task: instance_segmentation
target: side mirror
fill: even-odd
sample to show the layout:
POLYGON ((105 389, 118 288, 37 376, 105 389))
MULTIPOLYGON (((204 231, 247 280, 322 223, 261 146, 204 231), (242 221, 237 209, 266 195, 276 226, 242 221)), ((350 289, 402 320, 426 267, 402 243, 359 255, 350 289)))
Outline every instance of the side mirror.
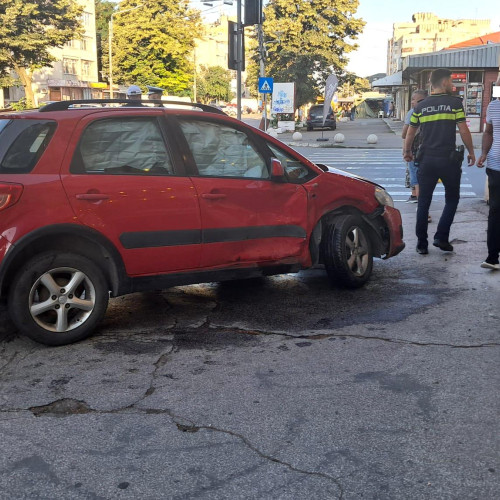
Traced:
POLYGON ((271 180, 275 182, 286 182, 285 172, 283 166, 279 160, 275 158, 271 158, 271 180))

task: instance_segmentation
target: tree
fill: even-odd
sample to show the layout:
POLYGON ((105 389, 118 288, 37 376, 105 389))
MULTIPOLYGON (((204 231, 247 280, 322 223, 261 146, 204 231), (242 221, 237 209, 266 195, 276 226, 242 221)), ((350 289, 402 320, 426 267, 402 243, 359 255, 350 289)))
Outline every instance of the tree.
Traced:
POLYGON ((190 93, 192 84, 194 39, 202 34, 200 13, 190 8, 187 0, 125 0, 119 5, 124 14, 115 14, 113 25, 113 78, 118 83, 133 83, 141 86, 150 85, 162 87, 172 94, 186 95, 190 93), (134 9, 126 12, 125 9, 134 9), (143 5, 135 9, 138 5, 143 5))
POLYGON ((115 10, 116 4, 108 0, 95 0, 96 35, 97 37, 97 47, 98 69, 100 77, 99 79, 102 81, 102 75, 103 67, 108 68, 107 60, 108 56, 108 35, 109 23, 111 16, 115 10), (107 61, 103 66, 103 60, 107 61))
POLYGON ((201 66, 201 75, 197 82, 197 94, 203 102, 218 101, 231 101, 231 73, 226 69, 221 66, 201 66))
POLYGON ((354 18, 359 2, 355 0, 297 0, 293 2, 286 0, 271 0, 265 9, 264 35, 268 56, 266 63, 266 74, 281 82, 296 82, 296 107, 315 100, 317 96, 322 94, 326 78, 333 72, 340 75, 348 61, 346 54, 358 47, 353 42, 364 26, 364 21, 354 18))
POLYGON ((67 41, 77 38, 84 32, 81 23, 82 8, 73 0, 0 0, 0 72, 5 75, 8 71, 13 69, 17 74, 24 88, 27 101, 35 105, 34 93, 32 88, 33 70, 49 66, 56 59, 50 54, 50 49, 63 46, 67 41))
POLYGON ((371 85, 368 79, 359 77, 355 74, 351 72, 344 72, 339 78, 339 91, 343 97, 347 97, 351 96, 355 94, 361 94, 371 90, 371 85))

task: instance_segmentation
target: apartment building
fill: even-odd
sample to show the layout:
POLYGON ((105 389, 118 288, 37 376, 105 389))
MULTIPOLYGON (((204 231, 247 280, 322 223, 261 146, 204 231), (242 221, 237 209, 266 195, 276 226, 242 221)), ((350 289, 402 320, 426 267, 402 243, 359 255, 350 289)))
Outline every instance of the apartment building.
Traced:
POLYGON ((388 41, 387 62, 387 74, 390 75, 402 70, 402 60, 409 55, 435 52, 462 41, 485 35, 491 31, 491 21, 487 19, 480 20, 474 19, 442 19, 431 13, 415 13, 412 17, 412 23, 393 23, 393 37, 388 41))
MULTIPOLYGON (((35 106, 48 101, 54 101, 78 99, 88 99, 102 96, 102 88, 107 86, 98 82, 97 47, 96 41, 95 8, 94 0, 77 0, 84 8, 81 21, 85 31, 82 39, 71 40, 62 47, 52 49, 51 54, 57 59, 50 67, 46 67, 36 71, 33 76, 33 88, 35 95, 35 106)), ((20 87, 3 88, 3 99, 6 106, 11 102, 16 102, 24 96, 24 89, 20 87)))
MULTIPOLYGON (((204 25, 204 37, 195 40, 194 60, 195 72, 198 73, 201 71, 201 66, 210 67, 215 66, 228 67, 228 21, 235 19, 222 15, 217 21, 204 25)), ((244 48, 246 48, 246 60, 248 66, 248 60, 250 56, 248 49, 251 45, 250 37, 254 27, 246 27, 244 33, 244 48)), ((236 71, 231 70, 232 79, 231 84, 231 90, 236 94, 237 87, 236 80, 236 71)), ((248 92, 243 82, 241 92, 246 96, 248 92)), ((247 74, 245 70, 242 73, 242 82, 246 81, 247 74)))

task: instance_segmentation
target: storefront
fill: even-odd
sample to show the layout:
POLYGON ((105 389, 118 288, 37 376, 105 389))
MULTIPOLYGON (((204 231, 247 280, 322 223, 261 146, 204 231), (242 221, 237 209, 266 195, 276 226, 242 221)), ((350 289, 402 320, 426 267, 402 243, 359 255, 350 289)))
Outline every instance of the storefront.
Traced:
POLYGON ((483 132, 487 105, 492 100, 492 86, 498 75, 500 63, 500 44, 489 44, 482 46, 476 46, 462 49, 444 50, 439 52, 410 56, 403 61, 403 79, 416 88, 424 88, 431 91, 429 79, 432 71, 438 68, 446 68, 451 70, 454 87, 454 94, 462 99, 466 115, 467 123, 472 132, 483 132))
POLYGON ((74 100, 91 99, 93 96, 90 82, 75 80, 71 80, 47 79, 47 101, 57 101, 74 100))

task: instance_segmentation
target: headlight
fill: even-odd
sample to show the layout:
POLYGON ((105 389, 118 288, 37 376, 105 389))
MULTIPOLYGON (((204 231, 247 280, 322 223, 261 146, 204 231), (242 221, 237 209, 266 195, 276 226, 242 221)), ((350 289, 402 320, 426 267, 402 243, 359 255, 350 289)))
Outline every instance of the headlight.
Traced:
POLYGON ((381 205, 386 206, 394 207, 394 203, 392 198, 386 190, 382 188, 378 187, 376 188, 375 189, 375 197, 376 199, 381 205))

